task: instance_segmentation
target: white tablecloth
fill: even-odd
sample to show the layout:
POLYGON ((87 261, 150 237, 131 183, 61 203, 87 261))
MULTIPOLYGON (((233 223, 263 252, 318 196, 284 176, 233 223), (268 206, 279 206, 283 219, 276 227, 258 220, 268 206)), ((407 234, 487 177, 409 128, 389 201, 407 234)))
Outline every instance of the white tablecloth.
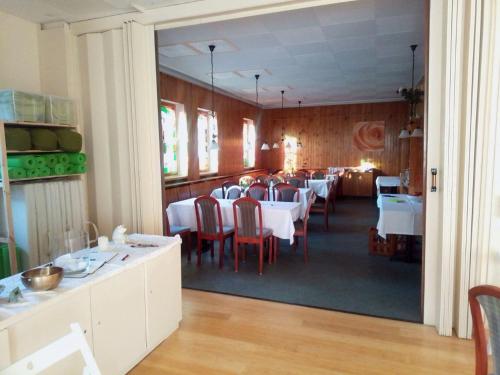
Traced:
MULTIPOLYGON (((261 201, 263 221, 263 226, 273 230, 273 235, 282 239, 289 239, 291 245, 294 240, 293 235, 295 231, 294 222, 299 219, 301 212, 301 204, 294 202, 279 202, 261 201)), ((181 226, 187 226, 193 231, 197 231, 196 216, 194 206, 195 197, 185 200, 172 203, 168 206, 167 211, 170 225, 181 226)), ((235 200, 218 199, 221 209, 222 220, 224 225, 234 226, 233 208, 232 204, 235 200)))
POLYGON ((334 180, 329 180, 325 179, 315 180, 312 179, 308 180, 308 186, 315 192, 317 196, 324 198, 326 198, 328 194, 328 192, 333 181, 334 180))
POLYGON ((375 183, 376 183, 377 191, 377 195, 380 195, 380 188, 383 187, 399 187, 400 185, 400 177, 396 176, 379 176, 378 178, 377 176, 375 183))
MULTIPOLYGON (((313 190, 310 188, 299 188, 300 194, 299 201, 301 205, 300 218, 302 219, 304 218, 307 207, 307 202, 312 193, 313 190)), ((217 199, 222 199, 222 188, 217 188, 212 191, 211 196, 217 199)), ((275 201, 274 192, 274 191, 271 187, 270 191, 271 195, 269 200, 271 201, 275 201)))
POLYGON ((414 235, 423 235, 423 206, 421 198, 403 194, 381 194, 376 201, 379 208, 379 220, 377 226, 378 234, 385 239, 387 234, 414 235))

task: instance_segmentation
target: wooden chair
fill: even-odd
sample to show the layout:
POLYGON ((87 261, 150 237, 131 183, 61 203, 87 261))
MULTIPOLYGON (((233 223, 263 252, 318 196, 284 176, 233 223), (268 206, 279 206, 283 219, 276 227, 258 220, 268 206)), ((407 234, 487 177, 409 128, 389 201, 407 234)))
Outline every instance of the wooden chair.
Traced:
POLYGON ((305 188, 306 186, 306 181, 305 177, 301 177, 296 175, 297 176, 287 178, 286 181, 289 184, 297 188, 305 188))
POLYGON ((243 190, 239 185, 234 185, 227 188, 226 192, 225 199, 236 199, 240 198, 243 190))
POLYGON ((222 198, 226 198, 226 193, 228 188, 232 186, 238 186, 240 185, 236 182, 232 180, 229 180, 222 183, 222 198))
POLYGON ((223 226, 221 211, 219 202, 215 198, 205 195, 197 198, 194 202, 197 224, 197 265, 201 266, 202 241, 205 240, 211 241, 211 257, 214 258, 214 242, 219 241, 219 268, 223 267, 224 250, 225 240, 228 238, 232 238, 234 234, 234 228, 230 226, 223 226))
POLYGON ((325 174, 321 171, 315 171, 311 174, 311 178, 314 180, 318 180, 325 179, 325 174))
POLYGON ((475 375, 488 375, 488 360, 486 332, 481 311, 481 307, 483 308, 490 332, 490 342, 493 354, 493 365, 495 372, 491 374, 500 375, 500 288, 495 286, 487 285, 481 285, 473 288, 469 290, 469 301, 471 310, 473 327, 473 332, 475 344, 475 356, 476 360, 475 375))
MULTIPOLYGON (((308 246, 307 235, 309 214, 311 209, 311 207, 317 197, 313 191, 310 197, 309 197, 305 214, 303 219, 295 222, 294 224, 295 226, 294 241, 293 248, 295 252, 299 241, 298 237, 304 237, 303 249, 304 247, 304 262, 308 262, 308 246)), ((275 251, 275 262, 277 256, 275 251)))
POLYGON ((268 185, 256 182, 251 185, 246 192, 246 196, 254 199, 258 201, 267 201, 269 193, 268 192, 268 185))
POLYGON ((296 177, 300 177, 306 180, 310 177, 309 174, 310 173, 306 170, 301 169, 301 170, 296 171, 295 174, 296 177))
POLYGON ((188 262, 191 262, 191 253, 192 249, 191 240, 191 231, 189 227, 181 226, 170 226, 168 216, 168 214, 165 214, 166 226, 166 235, 170 237, 170 236, 174 236, 178 234, 182 239, 184 244, 184 239, 186 240, 187 254, 187 258, 188 262))
POLYGON ((290 184, 284 183, 282 184, 278 184, 275 188, 274 193, 275 191, 275 200, 277 201, 288 202, 298 202, 300 198, 300 192, 298 188, 290 184))
MULTIPOLYGON (((256 200, 249 197, 244 197, 233 202, 233 209, 235 228, 234 246, 235 266, 235 272, 238 272, 239 262, 239 257, 238 253, 240 244, 253 244, 258 246, 259 256, 259 261, 258 272, 261 276, 263 271, 264 247, 265 241, 268 241, 268 261, 271 265, 273 257, 273 234, 272 229, 264 228, 263 224, 261 204, 256 200)), ((243 254, 244 259, 246 256, 246 248, 243 254)))
POLYGON ((311 208, 310 212, 319 213, 323 213, 324 216, 325 230, 328 231, 328 223, 329 209, 329 205, 333 200, 333 203, 336 199, 332 198, 332 194, 335 194, 337 183, 336 179, 331 185, 327 195, 326 199, 323 200, 313 204, 311 208))

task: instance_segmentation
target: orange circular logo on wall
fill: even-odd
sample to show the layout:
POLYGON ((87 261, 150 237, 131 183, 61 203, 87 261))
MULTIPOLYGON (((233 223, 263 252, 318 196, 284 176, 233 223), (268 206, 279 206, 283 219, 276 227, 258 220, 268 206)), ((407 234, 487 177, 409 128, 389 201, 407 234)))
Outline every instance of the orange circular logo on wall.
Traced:
POLYGON ((385 146, 385 121, 370 121, 368 122, 359 122, 354 125, 353 132, 353 143, 356 148, 361 151, 383 151, 385 146))

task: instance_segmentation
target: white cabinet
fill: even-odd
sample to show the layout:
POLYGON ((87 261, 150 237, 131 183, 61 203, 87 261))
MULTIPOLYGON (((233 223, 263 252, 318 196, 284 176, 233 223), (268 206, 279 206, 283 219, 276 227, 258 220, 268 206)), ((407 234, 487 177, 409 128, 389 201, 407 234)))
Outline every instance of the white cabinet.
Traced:
POLYGON ((180 251, 170 251, 150 260, 146 264, 146 301, 147 323, 147 339, 148 349, 151 350, 158 345, 174 331, 177 329, 182 316, 181 299, 180 251))
POLYGON ((123 271, 91 287, 91 305, 93 332, 94 354, 97 363, 102 373, 107 375, 122 374, 132 368, 146 354, 146 329, 145 304, 144 263, 140 265, 123 271))

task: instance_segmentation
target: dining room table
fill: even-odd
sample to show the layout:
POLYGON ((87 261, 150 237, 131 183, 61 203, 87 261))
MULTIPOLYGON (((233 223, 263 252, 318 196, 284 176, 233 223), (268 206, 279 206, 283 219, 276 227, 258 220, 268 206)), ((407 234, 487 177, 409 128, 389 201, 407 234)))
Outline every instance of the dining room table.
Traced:
POLYGON ((334 180, 335 179, 308 179, 307 182, 308 187, 312 189, 316 194, 318 196, 326 199, 328 195, 329 190, 334 180))
MULTIPOLYGON (((262 211, 263 227, 273 230, 273 236, 290 241, 292 245, 294 241, 295 226, 294 222, 300 218, 301 212, 301 203, 297 202, 288 202, 260 201, 262 211)), ((167 209, 167 213, 170 225, 189 227, 193 233, 197 230, 196 215, 194 207, 194 202, 196 198, 190 198, 185 200, 174 202, 169 205, 167 209)), ((234 226, 233 199, 217 199, 220 205, 223 224, 225 226, 234 226)))
POLYGON ((380 194, 377 200, 377 205, 379 209, 379 219, 377 225, 378 235, 385 239, 387 235, 392 234, 400 235, 419 236, 423 234, 423 205, 421 196, 414 196, 406 194, 380 194))

